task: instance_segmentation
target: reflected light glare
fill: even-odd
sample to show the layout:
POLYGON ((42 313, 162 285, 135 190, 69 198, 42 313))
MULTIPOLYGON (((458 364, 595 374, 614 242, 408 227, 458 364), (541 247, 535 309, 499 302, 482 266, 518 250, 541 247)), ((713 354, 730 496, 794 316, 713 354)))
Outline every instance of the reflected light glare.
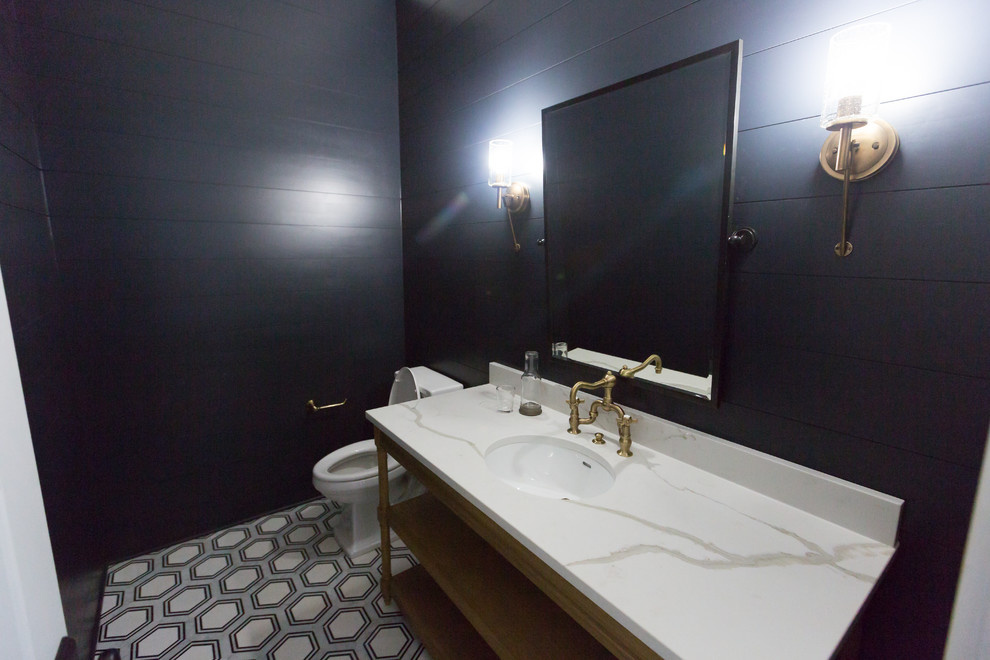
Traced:
POLYGON ((426 225, 416 236, 416 241, 421 244, 432 240, 442 232, 453 220, 458 215, 469 205, 469 199, 467 194, 462 191, 456 194, 443 208, 428 221, 426 225))
POLYGON ((525 161, 526 169, 525 171, 529 179, 534 181, 542 179, 544 166, 543 159, 542 148, 538 148, 533 150, 528 156, 525 161))

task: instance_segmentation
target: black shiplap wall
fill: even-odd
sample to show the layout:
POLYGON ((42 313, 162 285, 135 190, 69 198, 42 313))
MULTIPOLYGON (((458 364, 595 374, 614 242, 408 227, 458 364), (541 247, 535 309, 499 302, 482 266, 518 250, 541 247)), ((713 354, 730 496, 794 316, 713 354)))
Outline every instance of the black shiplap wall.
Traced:
MULTIPOLYGON (((692 2, 496 1, 421 3, 399 0, 398 11, 407 359, 433 365, 472 384, 486 381, 489 359, 520 366, 524 349, 547 351, 543 252, 535 243, 543 235, 540 112, 541 108, 735 39, 744 39, 735 223, 756 227, 761 239, 756 251, 732 262, 722 401, 717 409, 625 387, 616 399, 671 419, 905 499, 898 557, 864 619, 862 658, 941 657, 990 412, 990 258, 990 163, 985 154, 990 124, 990 44, 982 33, 990 12, 976 0, 844 1, 819 6, 794 2, 692 2), (896 64, 881 112, 901 133, 901 153, 883 175, 855 186, 852 257, 838 261, 831 251, 838 239, 841 185, 823 174, 816 157, 827 134, 817 126, 828 39, 841 26, 874 16, 894 25, 896 64), (529 216, 516 221, 523 251, 513 255, 507 223, 486 183, 487 140, 507 136, 517 144, 517 179, 528 182, 535 199, 529 216)), ((544 361, 544 372, 565 383, 577 375, 544 361)))
MULTIPOLYGON (((65 420, 51 413, 51 408, 59 394, 58 344, 54 330, 57 326, 58 275, 39 160, 37 132, 31 114, 32 105, 29 80, 26 76, 22 41, 15 24, 16 10, 11 0, 4 0, 0 6, 0 141, 0 262, 32 431, 35 436, 54 437, 68 428, 65 420)), ((54 457, 58 461, 70 459, 73 448, 66 447, 54 457)))
MULTIPOLYGON (((13 306, 44 284, 59 297, 57 340, 63 386, 54 392, 43 415, 71 420, 56 432, 41 434, 32 426, 58 562, 80 554, 97 563, 115 560, 315 495, 309 471, 322 454, 371 434, 362 411, 384 403, 393 371, 404 363, 394 7, 389 2, 150 1, 34 2, 6 1, 3 26, 24 44, 23 74, 4 78, 25 82, 31 94, 12 109, 4 99, 4 140, 19 140, 17 111, 35 120, 41 153, 13 145, 1 155, 27 181, 43 172, 51 225, 49 238, 39 182, 24 183, 29 201, 3 199, 5 216, 0 243, 33 241, 30 254, 47 269, 18 279, 20 252, 2 262, 13 306), (304 410, 308 398, 324 404, 347 397, 347 406, 313 417, 304 410)), ((47 375, 33 360, 31 320, 13 314, 25 381, 47 375)))
MULTIPOLYGON (((31 112, 32 106, 30 78, 26 75, 23 41, 16 28, 16 9, 12 0, 4 0, 0 6, 0 171, 0 260, 21 377, 41 478, 50 480, 55 465, 73 464, 76 454, 72 442, 46 445, 52 438, 67 437, 72 427, 71 414, 58 408, 66 387, 65 374, 61 367, 61 347, 58 339, 59 299, 58 274, 38 150, 38 136, 31 112)), ((73 522, 67 519, 64 526, 53 525, 50 531, 54 543, 68 541, 73 522)), ((58 489, 46 494, 46 499, 63 499, 71 494, 66 490, 58 489)))
POLYGON ((33 108, 32 84, 25 53, 28 47, 17 28, 18 13, 14 0, 0 1, 0 261, 39 476, 43 484, 49 535, 56 557, 67 630, 85 648, 95 619, 101 576, 85 549, 91 533, 95 502, 87 498, 70 466, 78 465, 82 454, 74 441, 76 426, 73 412, 66 404, 71 390, 59 331, 61 324, 59 273, 48 214, 33 108))
MULTIPOLYGON (((39 163, 37 133, 30 113, 31 103, 20 38, 13 21, 15 10, 10 0, 6 0, 0 4, 0 118, 0 255, 12 327, 14 332, 26 398, 36 400, 41 385, 55 373, 53 354, 53 335, 57 274, 43 184, 39 163)), ((47 416, 32 414, 32 426, 44 422, 47 416)))

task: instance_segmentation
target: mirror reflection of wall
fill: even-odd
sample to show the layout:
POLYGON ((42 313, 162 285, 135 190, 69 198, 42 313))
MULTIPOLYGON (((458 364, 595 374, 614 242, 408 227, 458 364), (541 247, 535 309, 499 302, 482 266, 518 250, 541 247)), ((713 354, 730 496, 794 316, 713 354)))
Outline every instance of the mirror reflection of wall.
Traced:
POLYGON ((741 42, 736 42, 543 110, 546 232, 552 342, 567 342, 569 360, 611 369, 633 366, 652 353, 660 353, 664 369, 660 375, 645 369, 637 377, 702 398, 713 399, 722 339, 727 222, 730 213, 741 42))

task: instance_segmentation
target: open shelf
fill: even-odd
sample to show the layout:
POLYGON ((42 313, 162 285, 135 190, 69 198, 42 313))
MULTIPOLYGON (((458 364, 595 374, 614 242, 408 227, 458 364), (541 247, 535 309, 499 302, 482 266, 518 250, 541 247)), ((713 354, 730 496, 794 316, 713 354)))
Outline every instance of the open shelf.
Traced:
POLYGON ((421 564, 394 575, 391 585, 392 594, 414 634, 425 644, 434 660, 461 660, 468 658, 475 660, 496 660, 497 656, 432 579, 421 564))
MULTIPOLYGON (((541 658, 596 659, 613 657, 599 642, 487 543, 430 493, 389 507, 388 523, 410 549, 449 602, 436 602, 435 595, 410 601, 410 590, 426 589, 420 581, 419 586, 399 585, 405 573, 394 576, 395 597, 414 629, 432 654, 437 650, 437 657, 443 657, 439 645, 456 627, 449 608, 468 622, 500 658, 541 658), (413 619, 431 621, 435 630, 419 630, 413 619)), ((421 575, 405 578, 411 582, 426 577, 421 575)), ((459 657, 486 657, 463 654, 459 657)))

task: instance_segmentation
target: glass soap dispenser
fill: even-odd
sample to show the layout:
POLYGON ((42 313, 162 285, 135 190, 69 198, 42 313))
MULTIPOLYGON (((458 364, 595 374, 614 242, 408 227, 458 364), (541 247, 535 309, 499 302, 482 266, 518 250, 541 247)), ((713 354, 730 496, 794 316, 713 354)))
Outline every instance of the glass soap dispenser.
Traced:
POLYGON ((538 351, 526 351, 524 371, 521 377, 521 393, 519 412, 524 415, 531 416, 541 415, 542 411, 541 405, 538 401, 541 383, 541 378, 538 371, 538 351))

